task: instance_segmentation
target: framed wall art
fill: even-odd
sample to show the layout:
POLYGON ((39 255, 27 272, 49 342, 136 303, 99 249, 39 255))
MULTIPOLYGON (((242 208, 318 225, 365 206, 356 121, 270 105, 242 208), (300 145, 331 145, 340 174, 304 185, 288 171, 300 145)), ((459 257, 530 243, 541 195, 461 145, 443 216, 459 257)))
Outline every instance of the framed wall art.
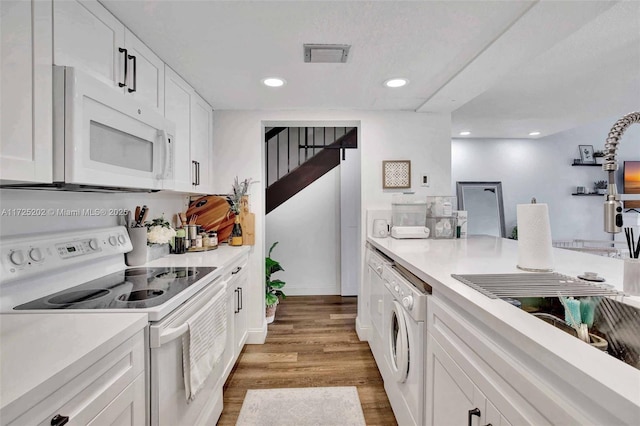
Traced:
POLYGON ((593 155, 594 153, 594 149, 592 145, 579 145, 580 156, 582 164, 593 164, 597 163, 593 155))
POLYGON ((383 189, 406 189, 411 187, 411 161, 407 160, 403 160, 401 161, 383 161, 383 189))

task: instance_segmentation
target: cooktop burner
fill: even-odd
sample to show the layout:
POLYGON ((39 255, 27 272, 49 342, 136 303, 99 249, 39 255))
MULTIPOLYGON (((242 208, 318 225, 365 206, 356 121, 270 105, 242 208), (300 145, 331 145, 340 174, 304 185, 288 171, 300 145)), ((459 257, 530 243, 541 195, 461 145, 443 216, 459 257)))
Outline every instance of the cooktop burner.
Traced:
POLYGON ((14 307, 15 310, 74 309, 137 309, 158 306, 166 302, 216 269, 215 267, 164 267, 160 268, 136 268, 126 269, 50 295, 14 307))

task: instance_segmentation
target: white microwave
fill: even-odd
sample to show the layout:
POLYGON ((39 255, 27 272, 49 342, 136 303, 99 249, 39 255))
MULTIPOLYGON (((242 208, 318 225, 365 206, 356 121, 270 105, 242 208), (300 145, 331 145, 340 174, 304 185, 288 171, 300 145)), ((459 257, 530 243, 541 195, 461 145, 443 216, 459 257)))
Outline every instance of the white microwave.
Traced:
POLYGON ((173 166, 175 125, 152 109, 122 95, 109 86, 89 75, 71 67, 54 66, 53 115, 53 183, 61 188, 68 187, 80 190, 95 188, 118 190, 166 190, 174 188, 173 166))

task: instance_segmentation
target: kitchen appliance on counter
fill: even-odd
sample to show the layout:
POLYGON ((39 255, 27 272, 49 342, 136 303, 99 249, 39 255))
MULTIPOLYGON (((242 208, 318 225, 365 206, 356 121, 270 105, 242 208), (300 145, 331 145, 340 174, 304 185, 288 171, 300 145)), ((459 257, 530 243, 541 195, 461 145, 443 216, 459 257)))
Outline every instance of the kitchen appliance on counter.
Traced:
MULTIPOLYGON (((221 271, 214 267, 141 267, 125 268, 123 254, 133 249, 124 226, 62 233, 20 236, 0 240, 0 294, 0 313, 100 313, 147 312, 150 321, 147 342, 149 353, 147 368, 147 388, 150 401, 150 425, 196 424, 215 424, 222 410, 222 387, 223 361, 218 362, 194 400, 187 402, 183 377, 182 350, 182 337, 189 329, 188 322, 198 316, 216 296, 226 292, 226 284, 221 277, 221 271)), ((225 297, 219 297, 220 303, 225 304, 225 297)))
POLYGON ((425 225, 427 206, 425 201, 410 194, 395 194, 392 201, 391 237, 398 239, 412 239, 429 238, 430 231, 425 225))
POLYGON ((128 191, 154 191, 174 189, 174 145, 175 125, 153 109, 124 96, 103 82, 72 67, 53 66, 53 184, 10 184, 3 187, 34 189, 52 189, 101 192, 128 191))

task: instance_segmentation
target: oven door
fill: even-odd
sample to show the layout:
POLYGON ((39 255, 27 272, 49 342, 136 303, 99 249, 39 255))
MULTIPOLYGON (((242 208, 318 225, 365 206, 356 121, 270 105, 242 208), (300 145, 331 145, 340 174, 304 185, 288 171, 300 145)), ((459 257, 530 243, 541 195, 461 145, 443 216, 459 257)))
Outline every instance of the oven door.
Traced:
POLYGON ((222 360, 216 365, 193 401, 187 402, 184 383, 183 366, 182 336, 187 330, 186 321, 202 309, 217 293, 226 291, 226 283, 219 277, 166 318, 150 325, 150 386, 151 410, 150 415, 151 425, 165 425, 169 426, 184 425, 216 424, 222 410, 222 379, 224 367, 222 360))
POLYGON ((103 83, 71 67, 54 67, 54 145, 55 151, 54 180, 73 184, 157 190, 173 188, 173 145, 174 125, 152 109, 124 96, 103 83))

